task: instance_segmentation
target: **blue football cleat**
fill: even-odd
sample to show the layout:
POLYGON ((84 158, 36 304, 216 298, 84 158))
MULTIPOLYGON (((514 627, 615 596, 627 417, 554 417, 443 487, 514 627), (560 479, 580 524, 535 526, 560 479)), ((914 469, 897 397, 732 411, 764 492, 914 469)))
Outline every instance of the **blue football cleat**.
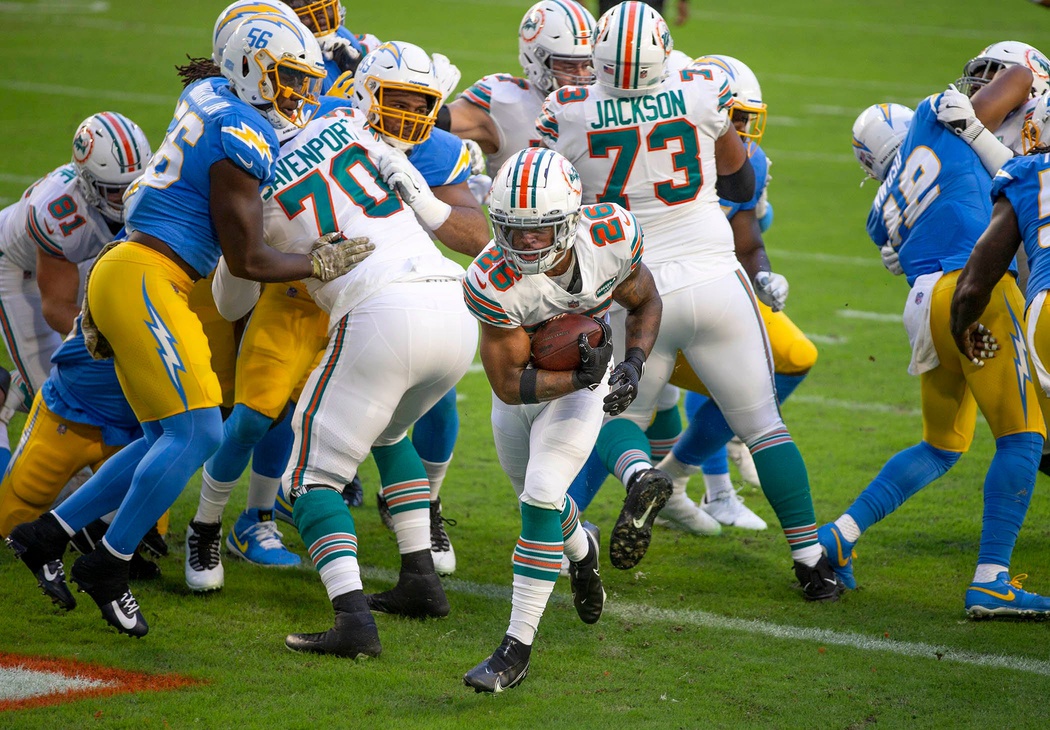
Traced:
POLYGON ((290 502, 284 494, 283 490, 279 490, 273 507, 273 517, 294 526, 293 513, 293 508, 290 502))
POLYGON ((852 559, 856 556, 853 550, 854 544, 846 540, 842 535, 838 527, 833 523, 828 523, 817 529, 818 541, 825 553, 831 566, 839 580, 849 589, 856 589, 857 585, 853 572, 852 559))
POLYGON ((1022 580, 1027 578, 1027 574, 1020 574, 1010 579, 1008 572, 1000 572, 995 581, 987 583, 972 583, 967 590, 965 598, 966 611, 971 618, 980 619, 1000 616, 1043 619, 1050 618, 1050 598, 1022 590, 1022 580))
POLYGON ((274 567, 294 567, 301 565, 301 558, 287 549, 281 541, 281 534, 272 518, 272 512, 255 509, 248 509, 241 514, 226 539, 226 546, 231 554, 255 564, 274 567))

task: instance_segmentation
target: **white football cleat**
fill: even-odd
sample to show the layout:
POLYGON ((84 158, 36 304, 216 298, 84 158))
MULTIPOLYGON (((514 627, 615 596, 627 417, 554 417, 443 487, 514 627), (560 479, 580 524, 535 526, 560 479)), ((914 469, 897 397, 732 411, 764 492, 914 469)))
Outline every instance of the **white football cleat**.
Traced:
POLYGON ((185 564, 184 562, 185 579, 188 587, 195 592, 207 592, 221 589, 224 584, 224 569, 220 559, 221 523, 209 524, 191 521, 187 528, 185 564))
POLYGON ((723 525, 752 530, 767 530, 767 523, 744 504, 743 500, 735 490, 730 489, 718 493, 714 499, 709 499, 709 495, 705 494, 701 504, 702 510, 723 525))
POLYGON ((757 487, 761 486, 757 470, 754 463, 752 455, 746 445, 738 437, 733 437, 726 445, 727 452, 729 457, 737 467, 741 477, 747 484, 757 487))
POLYGON ((436 573, 441 576, 445 576, 453 574, 456 568, 456 560, 455 553, 444 527, 444 522, 454 527, 456 520, 444 518, 441 512, 440 498, 430 502, 431 553, 436 573))
POLYGON ((674 492, 655 520, 655 524, 681 530, 698 535, 714 536, 721 534, 721 527, 720 522, 706 512, 683 492, 674 492))

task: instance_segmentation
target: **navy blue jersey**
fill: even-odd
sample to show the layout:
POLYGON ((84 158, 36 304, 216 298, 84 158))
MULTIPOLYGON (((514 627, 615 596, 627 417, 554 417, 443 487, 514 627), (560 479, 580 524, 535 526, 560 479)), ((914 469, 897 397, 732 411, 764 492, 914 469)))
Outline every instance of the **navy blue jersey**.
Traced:
POLYGON ((210 167, 225 158, 259 180, 260 189, 272 184, 279 144, 274 128, 260 112, 234 95, 225 79, 212 78, 193 83, 183 91, 163 142, 144 173, 131 187, 126 195, 126 224, 129 231, 140 231, 160 239, 203 277, 213 270, 221 253, 210 212, 210 167))
POLYGON ((898 251, 901 264, 910 286, 919 276, 940 270, 946 273, 963 268, 974 245, 987 226, 991 215, 991 181, 979 158, 968 145, 938 121, 935 110, 939 94, 922 101, 917 108, 908 133, 873 203, 867 226, 871 238, 879 248, 888 242, 898 251))

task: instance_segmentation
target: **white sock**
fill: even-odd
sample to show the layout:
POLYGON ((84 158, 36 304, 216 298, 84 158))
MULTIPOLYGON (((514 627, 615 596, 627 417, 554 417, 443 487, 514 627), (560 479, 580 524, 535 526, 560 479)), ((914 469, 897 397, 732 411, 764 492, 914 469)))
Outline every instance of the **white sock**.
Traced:
POLYGON ((433 462, 421 460, 427 475, 428 480, 430 484, 430 501, 436 501, 439 497, 440 490, 452 459, 452 454, 449 459, 443 462, 433 462))
POLYGON ((670 453, 657 464, 657 468, 668 474, 672 479, 674 483, 674 491, 676 494, 685 492, 689 480, 692 475, 700 471, 700 466, 696 465, 687 464, 677 459, 672 452, 670 453))
POLYGON ((332 600, 339 595, 363 589, 358 562, 356 558, 341 556, 333 560, 320 569, 319 575, 327 591, 329 599, 332 600))
POLYGON ((511 617, 507 634, 525 644, 529 645, 533 643, 538 626, 548 600, 554 589, 555 582, 518 575, 514 575, 511 617))
POLYGON ((631 480, 636 473, 647 470, 652 468, 652 464, 644 461, 640 461, 629 466, 624 469, 621 479, 622 483, 626 486, 630 484, 631 480))
POLYGON ((975 583, 988 583, 996 580, 1000 572, 1009 572, 1009 566, 1005 566, 994 564, 981 563, 977 565, 973 581, 975 583))
POLYGON ((413 509, 391 515, 394 525, 394 529, 399 551, 402 555, 423 550, 430 550, 431 546, 430 533, 430 509, 413 509))
POLYGON ((281 483, 281 477, 269 477, 259 474, 253 469, 250 474, 246 508, 264 511, 272 511, 281 483))
POLYGON ((71 539, 75 534, 75 532, 68 523, 67 523, 56 513, 52 510, 50 513, 71 539))
POLYGON ((228 502, 233 489, 239 480, 235 480, 227 482, 220 482, 213 479, 205 468, 202 472, 202 478, 199 504, 194 520, 199 523, 212 524, 220 523, 225 506, 228 502))
POLYGON ((807 547, 791 550, 792 560, 802 563, 808 567, 813 567, 818 563, 823 553, 822 547, 818 543, 807 547))
POLYGON ((856 543, 859 539, 862 533, 859 527, 853 518, 849 514, 844 514, 834 522, 834 523, 844 538, 851 543, 856 543))
POLYGON ((110 545, 105 537, 102 538, 101 544, 109 553, 118 558, 125 561, 130 561, 132 557, 132 554, 123 554, 117 551, 110 545))
POLYGON ((581 523, 577 522, 577 527, 568 537, 564 538, 564 555, 572 562, 579 562, 583 560, 587 557, 589 551, 590 541, 581 523))
POLYGON ((718 498, 718 496, 724 493, 733 491, 732 482, 728 473, 705 475, 704 473, 703 478, 705 484, 708 501, 712 501, 718 498))

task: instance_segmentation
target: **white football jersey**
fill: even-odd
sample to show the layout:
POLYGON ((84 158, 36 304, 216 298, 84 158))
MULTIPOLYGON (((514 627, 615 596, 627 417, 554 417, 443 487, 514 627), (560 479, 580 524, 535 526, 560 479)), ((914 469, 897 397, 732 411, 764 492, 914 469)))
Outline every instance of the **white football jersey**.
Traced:
POLYGON ((26 271, 35 272, 37 251, 78 264, 93 259, 105 244, 115 239, 106 220, 96 208, 85 202, 77 187, 75 170, 70 163, 56 169, 27 189, 19 201, 0 211, 0 251, 5 259, 26 271))
POLYGON ((582 176, 584 203, 614 202, 633 212, 645 232, 647 262, 662 293, 719 276, 737 267, 731 228, 721 210, 716 189, 715 140, 732 129, 727 110, 732 100, 727 78, 719 68, 687 68, 668 77, 653 94, 631 98, 614 96, 598 84, 582 87, 564 87, 548 96, 535 126, 546 146, 566 156, 582 176))
POLYGON ((1039 98, 1037 97, 1028 100, 1009 115, 995 132, 995 136, 1017 156, 1024 155, 1022 141, 1022 130, 1026 120, 1030 119, 1039 98))
POLYGON ((539 137, 534 123, 543 103, 543 97, 536 92, 528 80, 506 74, 493 74, 484 77, 462 92, 460 97, 488 113, 497 128, 499 138, 497 152, 488 155, 489 174, 494 175, 505 161, 524 148, 539 146, 539 137))
POLYGON ((579 229, 572 249, 580 272, 581 286, 579 293, 569 293, 547 274, 521 276, 508 264, 497 246, 493 242, 472 262, 463 281, 465 302, 472 314, 483 323, 503 328, 521 327, 531 334, 545 321, 558 314, 575 313, 595 317, 603 316, 613 304, 612 291, 633 272, 643 259, 642 231, 631 213, 612 203, 582 207, 579 229))
POLYGON ((363 113, 344 108, 312 122, 280 150, 274 186, 264 194, 264 239, 269 245, 286 252, 309 253, 315 239, 327 233, 340 230, 346 238, 367 237, 376 247, 371 256, 346 275, 325 284, 313 278, 306 280, 311 296, 335 323, 360 302, 378 292, 389 283, 461 277, 464 269, 441 254, 408 206, 379 178, 378 161, 391 149, 366 126, 363 113))

